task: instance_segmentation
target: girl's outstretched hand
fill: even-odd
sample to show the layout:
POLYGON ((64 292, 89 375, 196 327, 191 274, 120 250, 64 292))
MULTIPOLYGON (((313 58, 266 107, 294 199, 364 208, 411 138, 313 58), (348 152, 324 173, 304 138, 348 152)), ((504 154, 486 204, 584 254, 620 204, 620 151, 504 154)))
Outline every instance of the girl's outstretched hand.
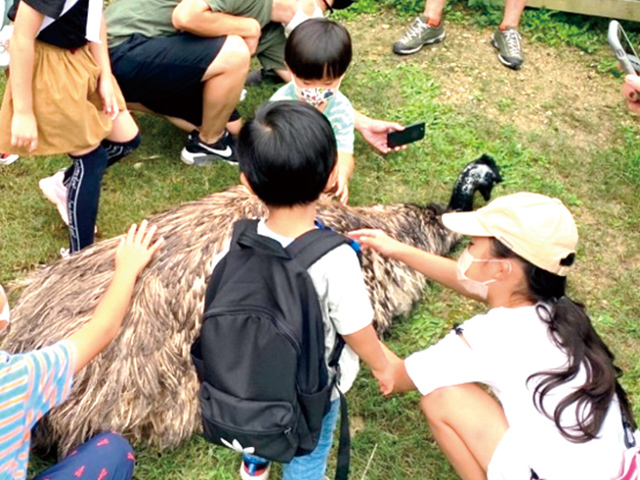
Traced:
POLYGON ((347 233, 347 236, 359 242, 364 249, 371 248, 386 256, 392 256, 398 252, 404 245, 404 244, 390 237, 384 232, 380 230, 370 229, 361 229, 353 231, 347 233))
POLYGON ((155 225, 148 228, 148 223, 145 219, 138 228, 134 223, 127 232, 121 239, 116 254, 115 262, 117 271, 127 272, 137 277, 148 264, 155 253, 160 247, 164 241, 163 237, 157 240, 152 244, 150 244, 157 229, 155 225))

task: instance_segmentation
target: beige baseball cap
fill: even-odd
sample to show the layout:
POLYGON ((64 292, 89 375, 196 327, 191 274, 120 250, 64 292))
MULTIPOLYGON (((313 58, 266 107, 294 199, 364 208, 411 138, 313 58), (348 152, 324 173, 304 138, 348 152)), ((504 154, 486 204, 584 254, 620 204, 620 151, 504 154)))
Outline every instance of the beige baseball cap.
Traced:
POLYGON ((553 198, 538 194, 522 192, 497 198, 478 211, 447 213, 442 216, 442 221, 447 228, 464 235, 494 237, 518 255, 540 268, 560 276, 566 276, 570 269, 570 265, 562 265, 561 261, 571 254, 575 254, 578 235, 576 225, 570 212, 559 199, 553 198))

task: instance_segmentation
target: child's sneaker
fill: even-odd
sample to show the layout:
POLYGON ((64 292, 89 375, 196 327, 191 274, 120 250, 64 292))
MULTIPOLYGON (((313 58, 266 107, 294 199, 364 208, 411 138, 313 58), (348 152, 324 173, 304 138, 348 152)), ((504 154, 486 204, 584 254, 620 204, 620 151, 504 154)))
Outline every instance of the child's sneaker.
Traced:
POLYGON ((3 153, 1 154, 0 155, 0 164, 5 165, 9 165, 13 163, 19 159, 19 155, 15 154, 3 153))
POLYGON ((68 190, 63 182, 64 178, 64 170, 61 170, 52 176, 39 180, 39 186, 45 197, 56 206, 63 221, 66 225, 69 225, 69 217, 67 204, 68 190))
POLYGON ((243 455, 243 459, 240 468, 240 476, 242 480, 267 480, 270 472, 270 462, 265 460, 258 460, 250 456, 243 455))

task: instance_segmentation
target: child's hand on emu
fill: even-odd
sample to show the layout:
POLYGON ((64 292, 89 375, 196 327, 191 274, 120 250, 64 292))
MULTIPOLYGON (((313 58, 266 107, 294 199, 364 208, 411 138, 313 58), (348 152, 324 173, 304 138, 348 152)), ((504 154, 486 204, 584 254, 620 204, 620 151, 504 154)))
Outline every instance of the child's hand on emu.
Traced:
POLYGON ((373 229, 361 229, 353 231, 347 233, 347 236, 359 242, 364 249, 370 248, 386 256, 392 256, 399 251, 404 244, 390 237, 384 231, 373 229))
POLYGON ((127 233, 121 238, 119 247, 116 252, 116 271, 126 271, 138 276, 148 264, 155 253, 163 243, 164 239, 160 238, 151 245, 151 241, 157 229, 155 225, 148 228, 148 223, 145 219, 138 228, 134 223, 130 228, 127 233))

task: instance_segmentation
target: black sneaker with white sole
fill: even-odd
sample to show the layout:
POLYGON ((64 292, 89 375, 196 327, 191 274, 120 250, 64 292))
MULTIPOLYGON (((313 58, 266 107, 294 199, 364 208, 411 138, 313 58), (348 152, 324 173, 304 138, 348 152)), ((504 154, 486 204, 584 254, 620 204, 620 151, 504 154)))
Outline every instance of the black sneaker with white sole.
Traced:
POLYGON ((229 132, 225 130, 221 138, 213 144, 208 144, 202 141, 199 137, 198 131, 195 130, 189 134, 186 145, 181 152, 181 158, 184 163, 191 165, 203 166, 211 164, 218 161, 224 161, 230 164, 237 165, 238 163, 235 150, 236 148, 235 141, 229 132))

